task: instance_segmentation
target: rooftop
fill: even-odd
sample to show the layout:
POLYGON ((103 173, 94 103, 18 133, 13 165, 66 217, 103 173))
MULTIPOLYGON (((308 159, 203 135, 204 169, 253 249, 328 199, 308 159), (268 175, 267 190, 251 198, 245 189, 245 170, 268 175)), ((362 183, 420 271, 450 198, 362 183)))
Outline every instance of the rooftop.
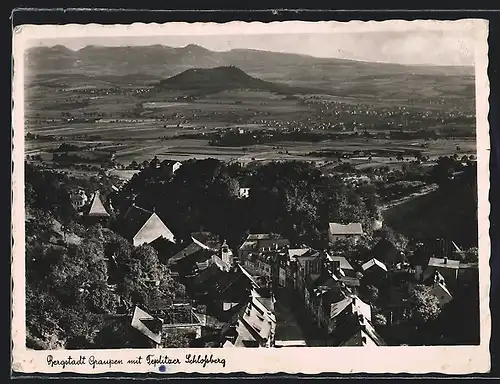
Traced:
POLYGON ((132 327, 139 331, 151 340, 157 344, 161 344, 161 331, 162 321, 158 318, 152 316, 137 306, 136 305, 134 312, 131 323, 132 327))
POLYGON ((333 223, 329 223, 329 233, 333 235, 362 235, 363 233, 362 227, 361 223, 351 223, 344 225, 345 224, 333 223))
POLYGON ((88 214, 88 216, 103 217, 108 217, 110 216, 106 209, 105 208, 100 198, 100 194, 99 191, 96 191, 93 196, 92 201, 88 214))
POLYGON ((460 267, 460 261, 443 258, 432 258, 432 256, 429 260, 428 266, 431 267, 438 267, 442 268, 459 269, 460 267))
POLYGON ((145 209, 138 206, 133 203, 129 208, 125 214, 124 219, 126 220, 127 234, 132 237, 136 235, 137 233, 147 221, 151 216, 153 212, 145 209))
POLYGON ((327 258, 331 261, 340 263, 340 268, 346 270, 354 270, 354 269, 347 259, 344 257, 343 256, 327 255, 327 258))
POLYGON ((311 250, 308 248, 295 248, 293 249, 288 249, 288 252, 289 258, 293 260, 295 257, 304 255, 305 254, 311 250))
POLYGON ((373 258, 371 259, 362 265, 363 272, 364 271, 365 271, 375 266, 376 266, 387 272, 387 268, 386 265, 375 258, 373 258))

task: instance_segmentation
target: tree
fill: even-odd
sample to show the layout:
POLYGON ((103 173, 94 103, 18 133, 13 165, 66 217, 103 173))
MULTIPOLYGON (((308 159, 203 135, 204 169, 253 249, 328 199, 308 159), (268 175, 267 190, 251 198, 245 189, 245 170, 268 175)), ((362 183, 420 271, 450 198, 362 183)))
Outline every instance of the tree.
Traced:
POLYGON ((468 263, 477 263, 478 261, 478 248, 476 247, 472 247, 466 250, 461 254, 461 258, 463 262, 468 263))
POLYGON ((373 321, 374 319, 374 324, 377 326, 384 326, 387 324, 387 320, 385 316, 384 315, 380 313, 375 313, 374 316, 373 321))
POLYGON ((379 289, 376 287, 372 285, 368 285, 366 288, 367 294, 366 293, 367 300, 370 304, 374 304, 378 301, 379 297, 379 289))
POLYGON ((419 327, 437 319, 441 311, 438 298, 430 293, 430 287, 423 285, 414 285, 411 289, 409 297, 409 307, 406 316, 412 323, 419 327))

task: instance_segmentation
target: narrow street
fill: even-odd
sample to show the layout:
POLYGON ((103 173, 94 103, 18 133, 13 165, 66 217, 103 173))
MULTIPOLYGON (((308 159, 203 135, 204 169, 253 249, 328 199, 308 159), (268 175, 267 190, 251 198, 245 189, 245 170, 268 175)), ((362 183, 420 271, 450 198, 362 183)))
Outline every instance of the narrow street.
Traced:
POLYGON ((300 343, 306 346, 321 346, 323 341, 316 340, 317 334, 308 323, 306 324, 307 319, 303 318, 299 315, 299 303, 293 292, 286 288, 278 288, 276 292, 276 297, 275 310, 277 322, 276 333, 276 341, 278 342, 298 344, 300 343))

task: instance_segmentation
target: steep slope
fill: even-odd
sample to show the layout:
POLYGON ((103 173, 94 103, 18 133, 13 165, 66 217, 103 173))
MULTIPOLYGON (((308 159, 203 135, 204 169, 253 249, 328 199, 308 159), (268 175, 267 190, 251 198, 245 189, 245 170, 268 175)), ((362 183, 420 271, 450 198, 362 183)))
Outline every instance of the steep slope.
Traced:
POLYGON ((250 76, 240 69, 235 67, 215 67, 217 68, 203 69, 197 68, 193 69, 189 69, 177 75, 161 81, 156 88, 165 89, 196 90, 213 91, 241 89, 278 90, 280 87, 278 85, 255 78, 250 76))

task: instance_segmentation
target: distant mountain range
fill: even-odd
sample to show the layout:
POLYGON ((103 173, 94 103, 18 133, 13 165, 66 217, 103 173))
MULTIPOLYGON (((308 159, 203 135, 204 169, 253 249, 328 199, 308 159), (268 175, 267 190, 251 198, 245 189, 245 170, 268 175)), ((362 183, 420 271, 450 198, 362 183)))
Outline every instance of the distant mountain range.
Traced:
POLYGON ((176 48, 160 45, 120 47, 88 46, 76 51, 71 50, 61 44, 51 47, 35 47, 28 49, 25 58, 25 64, 30 73, 44 73, 53 72, 78 73, 102 75, 123 75, 135 73, 146 73, 163 78, 175 75, 189 68, 209 68, 223 66, 235 66, 252 75, 258 76, 266 80, 272 80, 277 77, 306 78, 312 73, 319 75, 334 71, 340 76, 372 76, 384 74, 456 75, 463 76, 470 76, 474 74, 472 67, 449 67, 407 66, 394 64, 372 63, 330 58, 319 58, 296 54, 281 53, 243 49, 237 49, 225 52, 214 52, 197 45, 190 45, 180 48, 176 48))
POLYGON ((105 82, 112 84, 132 84, 141 85, 161 82, 163 87, 180 87, 186 89, 203 86, 207 75, 214 89, 217 82, 223 89, 234 88, 237 81, 239 87, 246 85, 250 88, 262 88, 273 91, 280 91, 284 87, 293 87, 297 90, 321 90, 327 93, 347 97, 398 100, 407 100, 411 92, 413 99, 452 98, 457 102, 466 101, 471 104, 474 99, 474 67, 430 66, 408 66, 396 64, 376 63, 330 58, 318 58, 304 55, 243 49, 237 49, 225 52, 214 52, 197 45, 175 48, 161 45, 118 47, 90 46, 74 51, 61 45, 50 47, 35 47, 28 49, 24 60, 29 82, 39 83, 60 82, 63 77, 67 78, 64 82, 70 84, 75 76, 86 76, 89 80, 79 79, 82 83, 105 82), (202 72, 198 70, 222 68, 227 69, 202 72), (233 68, 240 68, 240 73, 233 68))

